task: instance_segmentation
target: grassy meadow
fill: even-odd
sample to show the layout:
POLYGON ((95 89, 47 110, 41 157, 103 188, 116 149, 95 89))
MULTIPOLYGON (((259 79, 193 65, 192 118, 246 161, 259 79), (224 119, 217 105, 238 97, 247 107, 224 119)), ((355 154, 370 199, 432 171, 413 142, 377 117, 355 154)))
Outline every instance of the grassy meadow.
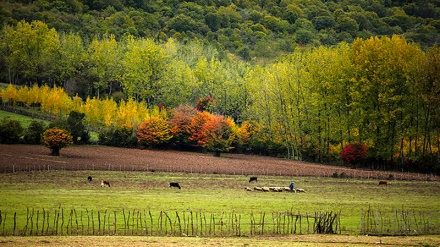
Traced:
MULTIPOLYGON (((288 211, 304 215, 308 214, 312 215, 316 212, 329 211, 341 213, 340 226, 343 234, 359 234, 361 213, 369 209, 387 211, 397 210, 428 211, 433 224, 440 225, 440 186, 439 182, 391 181, 388 186, 378 186, 376 180, 367 180, 303 177, 264 176, 258 178, 258 182, 249 184, 247 176, 235 175, 207 174, 112 171, 33 171, 29 172, 0 173, 1 212, 10 218, 16 211, 18 228, 25 227, 27 210, 44 210, 52 212, 58 209, 84 211, 118 212, 118 217, 123 217, 120 212, 134 210, 146 211, 156 215, 163 211, 171 214, 175 212, 184 213, 192 212, 218 216, 233 213, 239 215, 242 223, 247 223, 251 214, 258 216, 265 212, 268 221, 272 221, 271 213, 288 211), (295 181, 296 187, 305 189, 306 193, 244 191, 244 186, 288 186, 291 181, 295 181), (112 187, 100 187, 100 179, 109 179, 112 187), (169 188, 169 182, 179 182, 183 189, 169 188), (89 175, 94 178, 92 182, 86 181, 89 175)), ((12 224, 11 218, 5 224, 12 224)), ((119 224, 123 222, 122 218, 118 220, 119 224)))
POLYGON ((45 123, 47 126, 49 123, 49 121, 33 118, 26 116, 5 111, 0 110, 0 120, 1 120, 5 118, 9 118, 13 120, 16 120, 20 122, 23 128, 27 128, 32 121, 36 120, 45 123))

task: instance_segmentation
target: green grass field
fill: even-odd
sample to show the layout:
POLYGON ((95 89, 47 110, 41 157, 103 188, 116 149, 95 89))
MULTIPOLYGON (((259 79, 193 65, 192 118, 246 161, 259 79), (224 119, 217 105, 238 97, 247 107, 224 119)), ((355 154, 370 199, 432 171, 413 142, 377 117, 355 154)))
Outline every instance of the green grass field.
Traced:
POLYGON ((22 125, 23 128, 27 128, 31 122, 35 120, 38 121, 42 122, 47 125, 49 124, 49 121, 33 118, 26 116, 21 115, 5 111, 0 110, 0 120, 9 117, 10 119, 19 121, 22 125))
MULTIPOLYGON (((334 179, 330 178, 266 176, 260 177, 257 186, 287 186, 293 178, 297 187, 305 189, 306 193, 244 191, 244 187, 249 185, 247 177, 236 175, 204 174, 110 171, 32 171, 34 172, 0 173, 0 194, 2 198, 0 209, 3 214, 7 213, 9 220, 5 225, 11 227, 11 216, 15 211, 19 217, 17 221, 18 228, 24 227, 28 210, 45 210, 52 213, 61 207, 66 213, 74 208, 77 212, 93 211, 98 212, 118 212, 118 223, 124 223, 122 212, 150 212, 156 216, 162 211, 172 214, 177 212, 181 215, 190 212, 197 214, 221 216, 223 215, 238 214, 243 225, 248 224, 251 213, 259 218, 264 212, 267 216, 267 221, 273 221, 273 213, 288 211, 304 215, 330 211, 341 213, 340 223, 343 234, 359 234, 361 214, 370 208, 375 213, 389 211, 411 211, 410 217, 418 217, 419 212, 430 212, 424 219, 436 226, 440 225, 440 183, 434 182, 392 181, 388 187, 379 187, 376 180, 334 179), (177 181, 182 185, 182 190, 168 188, 168 182, 177 181), (111 187, 101 187, 99 179, 110 179, 111 187), (86 179, 89 175, 95 178, 90 184, 86 179)), ((122 224, 117 227, 124 228, 122 224)))

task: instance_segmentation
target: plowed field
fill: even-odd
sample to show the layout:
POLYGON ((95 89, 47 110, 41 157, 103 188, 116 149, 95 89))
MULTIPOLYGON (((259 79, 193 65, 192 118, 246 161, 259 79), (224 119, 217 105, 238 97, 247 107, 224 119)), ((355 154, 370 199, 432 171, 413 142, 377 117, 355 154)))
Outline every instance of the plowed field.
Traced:
POLYGON ((143 171, 158 171, 204 173, 234 174, 241 175, 269 175, 292 176, 310 176, 329 177, 336 173, 345 173, 348 177, 357 178, 366 178, 383 179, 388 178, 391 173, 395 179, 434 180, 439 180, 438 176, 397 172, 374 171, 354 169, 297 161, 269 157, 235 154, 223 154, 219 157, 215 157, 211 154, 187 152, 132 149, 101 146, 71 146, 60 150, 61 156, 56 157, 50 155, 50 150, 44 146, 28 145, 0 145, 0 172, 11 172, 25 170, 116 170, 143 171))

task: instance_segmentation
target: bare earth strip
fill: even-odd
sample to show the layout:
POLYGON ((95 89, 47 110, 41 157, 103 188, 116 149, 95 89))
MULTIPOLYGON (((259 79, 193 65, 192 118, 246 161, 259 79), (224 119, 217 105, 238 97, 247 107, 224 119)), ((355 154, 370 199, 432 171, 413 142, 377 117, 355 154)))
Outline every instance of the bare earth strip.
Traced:
POLYGON ((66 246, 144 246, 160 247, 165 246, 187 247, 192 246, 267 246, 364 246, 440 246, 440 236, 422 236, 400 237, 384 237, 362 236, 321 235, 314 235, 306 235, 282 237, 263 237, 241 238, 215 238, 173 237, 113 236, 66 236, 48 237, 44 236, 38 237, 4 237, 0 238, 0 246, 66 246))
POLYGON ((215 157, 211 154, 171 151, 146 150, 110 147, 104 146, 73 146, 62 149, 59 157, 49 156, 50 150, 44 146, 28 145, 6 145, 0 144, 0 172, 10 172, 24 170, 47 170, 51 169, 62 170, 105 170, 158 171, 204 173, 234 174, 239 175, 269 175, 292 176, 309 176, 330 177, 335 172, 339 174, 344 173, 353 178, 368 178, 383 179, 388 178, 391 173, 395 179, 429 180, 440 181, 439 176, 399 172, 362 170, 297 161, 276 158, 237 154, 224 154, 220 157, 215 157))

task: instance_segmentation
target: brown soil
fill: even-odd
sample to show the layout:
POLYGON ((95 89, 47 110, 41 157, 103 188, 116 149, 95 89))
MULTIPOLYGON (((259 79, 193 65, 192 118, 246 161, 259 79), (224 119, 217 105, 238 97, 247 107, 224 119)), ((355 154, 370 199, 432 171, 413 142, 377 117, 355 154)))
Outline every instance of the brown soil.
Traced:
POLYGON ((0 172, 11 172, 27 170, 107 170, 158 171, 204 173, 234 174, 241 175, 268 175, 291 176, 311 176, 330 177, 335 173, 345 173, 348 177, 357 178, 385 179, 391 175, 396 179, 429 180, 440 180, 438 176, 409 173, 362 170, 297 161, 269 157, 235 154, 223 154, 219 157, 215 157, 211 154, 171 151, 144 150, 101 146, 72 146, 60 150, 61 156, 56 157, 50 155, 50 150, 44 146, 26 145, 0 145, 0 172))

